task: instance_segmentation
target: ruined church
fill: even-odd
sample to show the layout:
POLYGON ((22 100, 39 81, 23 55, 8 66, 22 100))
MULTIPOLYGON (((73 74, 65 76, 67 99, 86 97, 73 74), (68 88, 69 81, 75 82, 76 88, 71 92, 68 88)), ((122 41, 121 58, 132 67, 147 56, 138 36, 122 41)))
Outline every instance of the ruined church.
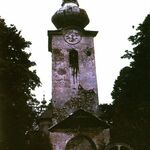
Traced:
POLYGON ((52 98, 51 105, 41 116, 39 126, 49 137, 53 150, 104 150, 106 146, 109 142, 109 127, 107 123, 102 120, 98 117, 98 107, 99 105, 98 94, 95 61, 94 48, 94 39, 98 32, 96 31, 85 30, 84 28, 88 25, 90 21, 87 14, 85 10, 80 8, 77 0, 63 0, 61 7, 52 17, 52 21, 55 26, 58 30, 52 30, 48 31, 48 44, 49 50, 52 54, 52 98))

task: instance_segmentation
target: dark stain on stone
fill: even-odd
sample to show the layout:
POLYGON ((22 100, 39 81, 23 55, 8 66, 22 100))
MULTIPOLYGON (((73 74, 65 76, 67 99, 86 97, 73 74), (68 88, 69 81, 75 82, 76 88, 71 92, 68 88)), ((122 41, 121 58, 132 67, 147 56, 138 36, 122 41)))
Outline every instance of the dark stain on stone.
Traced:
POLYGON ((66 70, 62 68, 61 68, 58 70, 58 74, 61 75, 62 75, 66 74, 66 70))
POLYGON ((84 51, 87 56, 91 56, 92 54, 93 48, 91 48, 87 47, 84 51))
POLYGON ((58 61, 63 61, 64 59, 64 55, 61 51, 60 49, 53 49, 53 51, 52 51, 54 55, 55 60, 58 61))

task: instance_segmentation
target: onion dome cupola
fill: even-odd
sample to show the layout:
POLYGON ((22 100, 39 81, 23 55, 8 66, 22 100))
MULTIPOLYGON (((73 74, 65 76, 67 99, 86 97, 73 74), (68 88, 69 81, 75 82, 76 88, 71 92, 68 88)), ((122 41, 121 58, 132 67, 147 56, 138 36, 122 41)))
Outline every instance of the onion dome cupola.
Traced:
POLYGON ((57 29, 67 28, 70 27, 68 28, 72 27, 75 27, 83 29, 89 24, 89 19, 87 14, 85 10, 80 8, 79 7, 78 1, 76 0, 63 0, 61 7, 62 6, 54 15, 53 14, 52 21, 53 23, 57 29))

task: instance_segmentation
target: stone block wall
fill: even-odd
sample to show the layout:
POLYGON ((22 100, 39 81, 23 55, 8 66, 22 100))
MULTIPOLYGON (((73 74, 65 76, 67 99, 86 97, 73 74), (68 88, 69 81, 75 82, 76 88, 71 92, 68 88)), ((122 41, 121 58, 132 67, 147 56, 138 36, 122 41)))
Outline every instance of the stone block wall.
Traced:
MULTIPOLYGON (((93 41, 93 37, 89 37, 83 36, 81 41, 77 44, 73 45, 68 44, 64 39, 63 35, 55 35, 53 36, 52 37, 52 88, 53 86, 52 94, 52 98, 54 105, 56 108, 60 108, 64 106, 64 104, 72 98, 77 96, 78 90, 79 85, 80 85, 86 90, 94 90, 98 96, 97 87, 96 72, 95 65, 94 46, 93 41), (69 54, 71 50, 73 50, 77 51, 78 55, 78 61, 77 59, 72 61, 77 61, 78 66, 77 70, 73 73, 74 69, 71 65, 69 61, 69 54)), ((95 100, 93 100, 93 105, 94 103, 98 104, 98 98, 95 100)))

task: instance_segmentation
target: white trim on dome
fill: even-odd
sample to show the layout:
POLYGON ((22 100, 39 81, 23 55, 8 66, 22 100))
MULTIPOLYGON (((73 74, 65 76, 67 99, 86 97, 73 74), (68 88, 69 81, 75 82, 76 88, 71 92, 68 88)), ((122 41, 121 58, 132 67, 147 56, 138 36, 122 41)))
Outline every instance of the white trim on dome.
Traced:
POLYGON ((70 2, 71 3, 65 3, 63 7, 60 9, 67 9, 69 7, 78 7, 78 5, 74 3, 70 2))

